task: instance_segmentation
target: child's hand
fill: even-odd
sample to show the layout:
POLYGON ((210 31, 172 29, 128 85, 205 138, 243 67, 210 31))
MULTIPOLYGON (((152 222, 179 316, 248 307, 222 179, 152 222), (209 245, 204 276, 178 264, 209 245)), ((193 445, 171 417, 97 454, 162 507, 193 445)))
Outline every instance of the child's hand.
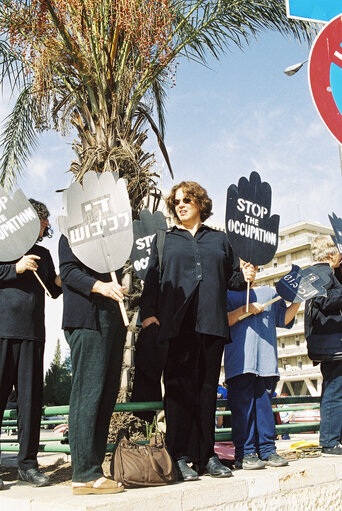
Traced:
POLYGON ((254 302, 249 304, 249 312, 255 315, 260 313, 263 312, 264 308, 263 305, 257 302, 254 302))

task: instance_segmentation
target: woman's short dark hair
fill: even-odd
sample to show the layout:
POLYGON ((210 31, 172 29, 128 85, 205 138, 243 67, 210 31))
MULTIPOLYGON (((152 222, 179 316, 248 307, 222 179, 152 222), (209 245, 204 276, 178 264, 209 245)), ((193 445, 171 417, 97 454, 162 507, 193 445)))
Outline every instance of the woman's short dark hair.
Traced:
MULTIPOLYGON (((31 198, 29 200, 36 212, 40 220, 48 220, 50 213, 45 204, 41 202, 31 198)), ((42 241, 43 237, 47 237, 51 238, 53 233, 53 231, 50 225, 48 225, 45 229, 43 233, 43 236, 38 238, 38 241, 42 241)))
POLYGON ((208 196, 207 191, 196 182, 188 181, 184 181, 176 185, 172 188, 170 194, 166 199, 166 205, 168 210, 174 218, 177 223, 180 223, 176 213, 175 208, 174 201, 176 193, 178 189, 182 189, 184 196, 189 197, 199 205, 200 211, 200 218, 202 222, 209 218, 212 214, 212 201, 208 196))

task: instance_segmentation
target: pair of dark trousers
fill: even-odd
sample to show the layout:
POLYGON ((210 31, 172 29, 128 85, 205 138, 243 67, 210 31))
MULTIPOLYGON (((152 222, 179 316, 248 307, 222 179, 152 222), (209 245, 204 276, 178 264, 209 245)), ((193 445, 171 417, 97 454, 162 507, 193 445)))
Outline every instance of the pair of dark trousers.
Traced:
POLYGON ((164 373, 165 392, 164 401, 167 428, 166 439, 168 449, 172 457, 176 460, 185 457, 189 461, 205 466, 210 458, 214 455, 215 431, 215 417, 218 381, 224 345, 224 340, 221 338, 185 330, 176 338, 170 339, 168 357, 164 373))
POLYGON ((320 444, 324 447, 334 447, 340 443, 342 434, 342 360, 337 361, 321 362, 321 371, 323 378, 320 412, 321 416, 320 431, 320 444))
POLYGON ((111 417, 119 390, 123 352, 126 332, 117 302, 98 299, 97 322, 98 330, 82 329, 65 330, 65 336, 71 350, 72 372, 72 388, 70 398, 69 421, 69 438, 72 461, 74 482, 88 482, 103 477, 102 465, 106 450, 108 431, 111 417))
POLYGON ((17 461, 20 469, 27 470, 31 468, 37 468, 37 455, 39 446, 40 426, 42 407, 44 343, 38 341, 28 340, 0 339, 0 418, 2 420, 7 401, 14 385, 17 392, 18 422, 18 437, 20 445, 17 461))
POLYGON ((235 458, 240 460, 248 454, 255 453, 259 454, 261 459, 265 459, 276 450, 275 445, 275 425, 271 402, 272 397, 278 380, 277 376, 263 377, 250 373, 246 373, 231 378, 227 381, 228 387, 228 404, 232 413, 232 438, 235 448, 235 458))

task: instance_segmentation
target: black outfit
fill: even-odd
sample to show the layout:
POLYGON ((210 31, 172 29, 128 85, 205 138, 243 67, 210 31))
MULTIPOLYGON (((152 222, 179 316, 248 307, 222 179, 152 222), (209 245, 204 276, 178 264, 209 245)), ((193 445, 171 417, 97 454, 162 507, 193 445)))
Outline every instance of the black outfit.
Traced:
MULTIPOLYGON (((20 445, 20 450, 18 456, 18 468, 25 470, 37 467, 37 455, 38 451, 42 402, 43 374, 43 362, 45 335, 44 315, 45 301, 45 293, 43 288, 31 271, 28 270, 20 274, 16 274, 15 263, 0 263, 0 414, 1 420, 9 396, 14 386, 17 392, 18 420, 18 433, 20 445)), ((38 274, 55 299, 62 291, 55 283, 56 274, 50 253, 46 248, 35 244, 27 253, 41 256, 38 262, 38 274)))
POLYGON ((87 482, 103 477, 102 465, 106 450, 108 431, 111 417, 119 390, 123 351, 126 333, 118 303, 113 300, 91 292, 96 281, 111 282, 110 274, 98 274, 81 263, 73 254, 66 238, 62 235, 59 245, 60 271, 64 299, 63 320, 63 327, 66 339, 70 347, 73 377, 69 413, 69 438, 73 469, 73 482, 87 482))
POLYGON ((193 237, 187 230, 174 227, 167 233, 164 246, 161 272, 159 270, 158 253, 155 242, 152 246, 150 261, 141 302, 141 320, 155 315, 160 321, 159 342, 169 341, 169 350, 164 373, 165 393, 164 401, 167 425, 167 446, 174 459, 186 458, 203 466, 207 464, 210 457, 214 455, 214 435, 217 386, 224 344, 230 338, 226 310, 226 288, 241 290, 246 287, 243 276, 234 260, 233 255, 225 234, 202 225, 193 237))
POLYGON ((321 362, 321 369, 323 380, 321 406, 320 444, 326 448, 332 448, 339 445, 342 434, 342 286, 332 272, 330 282, 327 288, 327 297, 321 296, 307 301, 305 305, 305 335, 307 342, 309 357, 316 363, 321 362))

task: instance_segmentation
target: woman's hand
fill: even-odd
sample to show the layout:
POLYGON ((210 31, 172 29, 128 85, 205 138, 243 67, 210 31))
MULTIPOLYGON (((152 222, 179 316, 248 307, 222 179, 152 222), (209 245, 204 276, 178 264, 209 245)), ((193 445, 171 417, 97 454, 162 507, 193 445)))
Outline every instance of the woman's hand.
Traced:
POLYGON ((55 283, 58 287, 62 287, 60 275, 57 275, 55 279, 55 283))
POLYGON ((159 327, 160 325, 160 323, 157 317, 153 316, 146 318, 142 323, 142 328, 144 329, 151 325, 151 324, 156 323, 159 327))
POLYGON ((244 278, 245 281, 248 282, 253 282, 255 279, 258 268, 258 267, 251 264, 252 263, 247 263, 243 261, 241 261, 241 268, 244 278))
POLYGON ((104 296, 112 299, 118 302, 122 302, 124 298, 124 293, 126 290, 126 286, 121 286, 113 281, 109 282, 96 281, 92 289, 92 292, 100 294, 104 296))
POLYGON ((28 270, 32 271, 36 271, 38 267, 37 262, 36 264, 35 260, 40 260, 40 257, 36 255, 24 255, 15 265, 17 274, 23 273, 28 270))

